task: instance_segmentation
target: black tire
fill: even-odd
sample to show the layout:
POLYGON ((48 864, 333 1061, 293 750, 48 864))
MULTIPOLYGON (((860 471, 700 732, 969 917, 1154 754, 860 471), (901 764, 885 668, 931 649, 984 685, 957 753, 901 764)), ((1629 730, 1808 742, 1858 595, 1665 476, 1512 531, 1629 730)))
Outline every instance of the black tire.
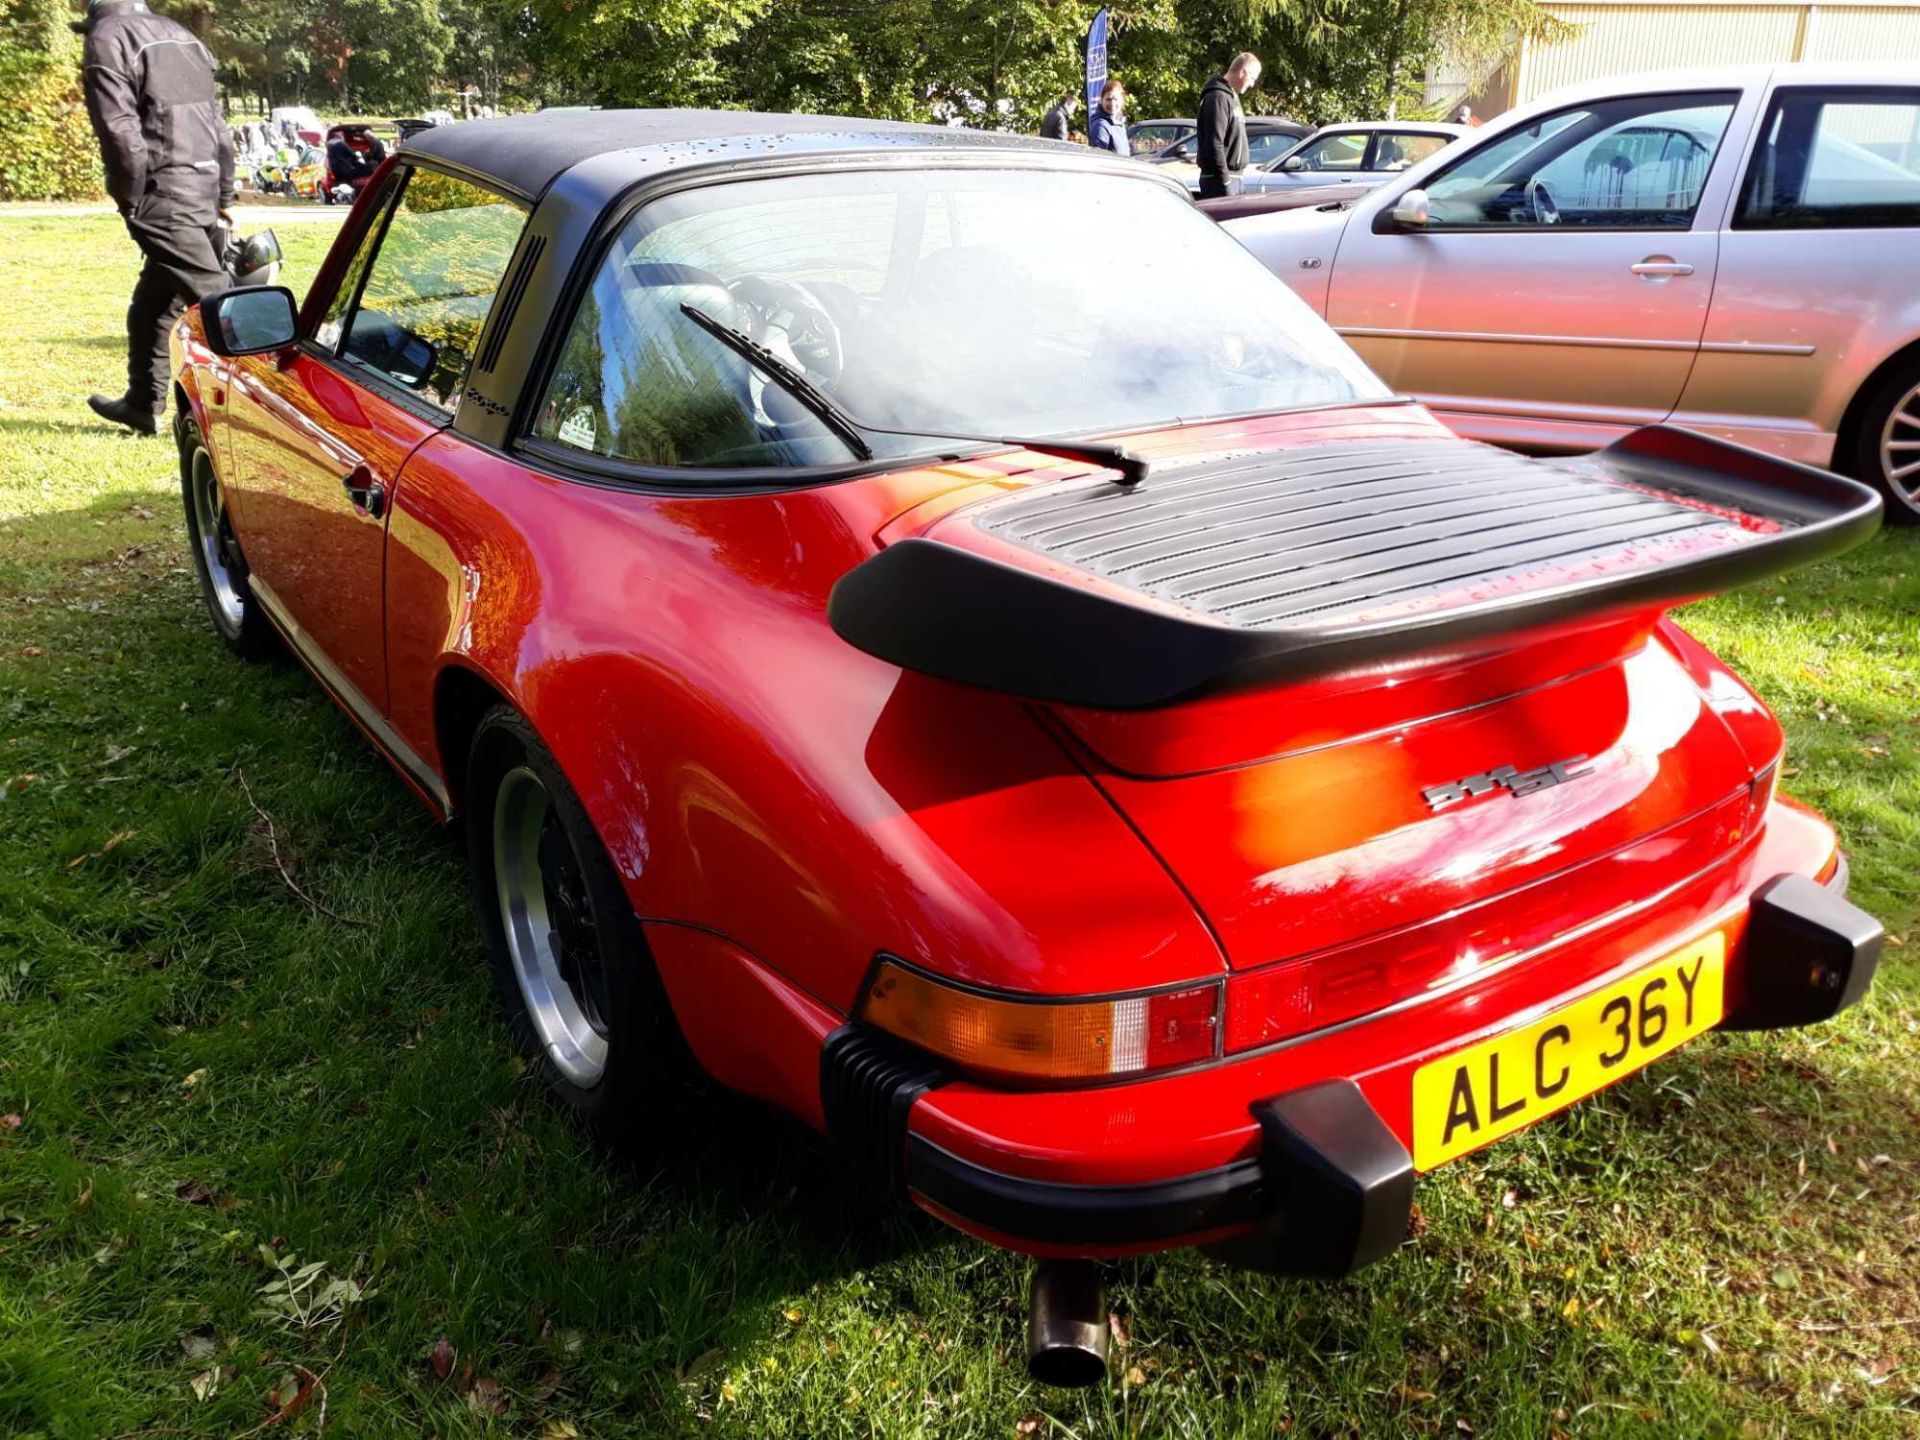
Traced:
POLYGON ((473 897, 497 992, 515 1045, 539 1067, 562 1104, 611 1142, 623 1141, 661 1100, 668 1085, 684 1074, 686 1052, 637 918, 614 866, 570 783, 530 725, 504 704, 482 718, 468 755, 466 832, 473 897), (565 1039, 549 1048, 557 1018, 543 1005, 544 1030, 521 974, 530 941, 541 958, 570 974, 574 1007, 602 1045, 597 1076, 585 1075, 586 1050, 565 1039), (528 855, 533 856, 543 891, 537 920, 506 898, 516 884, 526 890, 528 855), (529 830, 520 823, 531 780, 545 801, 537 845, 522 843, 529 830))
POLYGON ((1920 525, 1920 469, 1896 479, 1893 472, 1894 464, 1920 464, 1920 358, 1911 358, 1890 370, 1874 384, 1861 411, 1850 468, 1854 476, 1878 490, 1886 501, 1886 518, 1889 524, 1920 525), (1888 451, 1888 441, 1904 447, 1910 443, 1917 448, 1888 451))
POLYGON ((278 636, 252 589, 244 555, 225 515, 224 499, 210 453, 195 422, 188 418, 182 424, 180 438, 182 493, 188 542, 206 610, 216 633, 235 654, 246 660, 265 659, 279 651, 278 636), (208 508, 199 492, 202 486, 210 486, 216 501, 208 508), (210 543, 205 531, 208 518, 218 527, 210 543))

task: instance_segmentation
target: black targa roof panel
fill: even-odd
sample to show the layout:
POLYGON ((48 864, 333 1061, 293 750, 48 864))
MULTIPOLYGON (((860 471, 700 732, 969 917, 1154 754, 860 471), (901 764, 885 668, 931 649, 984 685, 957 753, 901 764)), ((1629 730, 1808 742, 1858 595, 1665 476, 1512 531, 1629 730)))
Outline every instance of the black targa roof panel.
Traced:
POLYGON ((843 576, 830 597, 830 622, 848 643, 906 668, 1042 700, 1107 709, 1144 709, 1223 689, 1288 682, 1436 651, 1507 644, 1527 630, 1657 608, 1765 577, 1852 546, 1879 526, 1879 498, 1857 482, 1680 430, 1650 426, 1584 460, 1543 462, 1454 438, 1361 440, 1163 464, 1132 489, 1098 475, 1037 486, 934 521, 925 533, 893 543, 843 576))
POLYGON ((1053 141, 981 131, 832 116, 679 109, 561 111, 466 122, 424 130, 405 141, 401 152, 435 157, 492 180, 528 199, 538 198, 559 175, 581 162, 605 154, 651 148, 764 138, 768 154, 791 149, 877 150, 903 147, 1028 149, 1071 157, 1076 149, 1053 141))

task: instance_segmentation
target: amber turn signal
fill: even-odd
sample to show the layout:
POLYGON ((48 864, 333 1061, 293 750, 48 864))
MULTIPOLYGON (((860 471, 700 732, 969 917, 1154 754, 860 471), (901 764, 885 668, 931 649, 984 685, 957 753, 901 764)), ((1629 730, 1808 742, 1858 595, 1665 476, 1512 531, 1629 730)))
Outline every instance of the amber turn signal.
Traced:
POLYGON ((1014 998, 959 988, 933 979, 900 963, 883 959, 868 986, 859 1014, 863 1020, 973 1073, 992 1078, 1062 1082, 1137 1075, 1213 1057, 1218 1051, 1220 988, 1217 982, 1176 990, 1090 1000, 1014 998))

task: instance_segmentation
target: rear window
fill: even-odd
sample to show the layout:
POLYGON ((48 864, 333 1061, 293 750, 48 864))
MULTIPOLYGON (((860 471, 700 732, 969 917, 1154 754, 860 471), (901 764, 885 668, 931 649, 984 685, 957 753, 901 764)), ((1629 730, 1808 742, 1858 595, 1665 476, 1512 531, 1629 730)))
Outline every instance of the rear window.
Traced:
POLYGON ((846 438, 851 427, 876 459, 953 452, 953 437, 1047 437, 1135 429, 1225 415, 1383 398, 1389 393, 1335 334, 1245 249, 1170 187, 1149 179, 1055 170, 924 169, 766 177, 683 191, 648 203, 616 236, 570 326, 534 421, 533 436, 587 454, 653 467, 830 467, 862 458, 846 438))
POLYGON ((1736 224, 1743 228, 1864 228, 1920 225, 1920 90, 1866 92, 1786 91, 1777 96, 1763 125, 1736 224))

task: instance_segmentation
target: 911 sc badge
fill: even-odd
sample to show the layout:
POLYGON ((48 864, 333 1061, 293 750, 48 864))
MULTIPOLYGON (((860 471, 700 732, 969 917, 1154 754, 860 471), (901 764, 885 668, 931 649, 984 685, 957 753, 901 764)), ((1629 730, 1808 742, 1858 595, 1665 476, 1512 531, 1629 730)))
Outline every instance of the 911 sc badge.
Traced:
POLYGON ((1503 766, 1452 782, 1424 789, 1423 796, 1433 811, 1441 811, 1469 798, 1503 787, 1519 798, 1592 773, 1591 767, 1576 769, 1589 757, 1579 755, 1523 772, 1512 766, 1503 766))

